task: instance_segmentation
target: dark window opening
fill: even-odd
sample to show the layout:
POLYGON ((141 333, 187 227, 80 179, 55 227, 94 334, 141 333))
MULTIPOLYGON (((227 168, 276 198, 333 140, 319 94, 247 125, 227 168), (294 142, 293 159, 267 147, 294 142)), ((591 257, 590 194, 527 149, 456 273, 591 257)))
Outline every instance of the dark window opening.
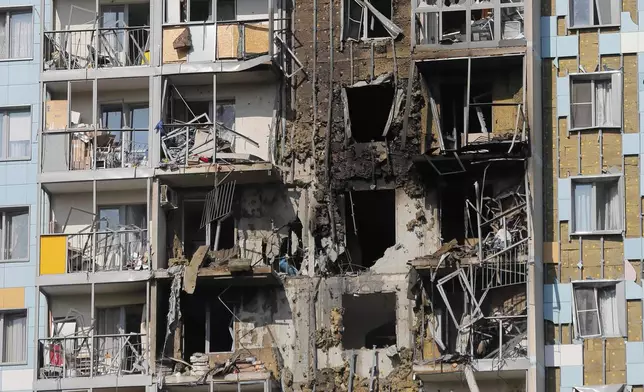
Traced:
POLYGON ((441 84, 440 89, 440 110, 441 126, 444 136, 451 144, 456 143, 458 136, 462 131, 464 126, 463 115, 463 111, 465 100, 465 84, 461 83, 452 83, 448 84, 441 84))
POLYGON ((441 43, 445 43, 462 42, 466 41, 466 11, 458 11, 442 12, 442 26, 441 43))
MULTIPOLYGON (((233 315, 218 299, 219 292, 210 290, 203 292, 197 288, 197 292, 191 295, 182 295, 181 302, 183 318, 183 334, 184 346, 183 359, 189 361, 190 356, 197 353, 232 352, 234 347, 234 324, 233 315)), ((234 312, 236 304, 226 301, 227 306, 234 312)))
POLYGON ((348 349, 375 348, 384 348, 396 344, 396 295, 392 293, 377 293, 373 294, 359 295, 345 294, 342 298, 342 305, 344 309, 343 322, 344 331, 342 340, 343 348, 348 349))
MULTIPOLYGON (((218 250, 226 249, 230 249, 234 247, 235 243, 235 229, 234 220, 231 216, 221 221, 221 226, 219 240, 217 247, 218 250)), ((211 238, 210 243, 213 250, 215 246, 216 233, 217 229, 217 223, 216 221, 211 224, 210 234, 211 238)))
MULTIPOLYGON (((196 250, 201 246, 206 244, 207 236, 206 227, 201 228, 201 222, 204 205, 204 201, 184 201, 184 251, 187 258, 190 259, 196 250)), ((230 249, 234 247, 235 239, 234 220, 231 216, 221 221, 221 225, 219 241, 217 249, 230 249)), ((211 250, 214 249, 217 226, 217 221, 211 223, 209 243, 211 250)))
MULTIPOLYGON (((229 352, 233 351, 234 339, 234 321, 233 316, 216 297, 210 304, 209 317, 209 323, 208 327, 209 331, 209 338, 207 343, 206 352, 229 352)), ((226 304, 233 309, 230 303, 226 304)))
MULTIPOLYGON (((441 189, 440 212, 441 237, 444 244, 456 238, 459 244, 464 244, 466 238, 478 238, 478 229, 476 213, 473 208, 469 207, 466 215, 466 200, 469 200, 476 207, 476 198, 474 186, 471 182, 464 180, 454 182, 454 184, 441 189)), ((492 187, 486 186, 483 191, 483 197, 492 197, 492 187)), ((483 228, 482 236, 485 237, 491 228, 487 227, 483 228)))
POLYGON ((379 258, 383 256, 387 248, 394 246, 396 241, 395 232, 395 192, 391 190, 384 190, 380 191, 357 191, 345 195, 345 203, 347 235, 347 248, 351 258, 351 264, 360 265, 367 268, 371 267, 379 258), (352 212, 351 200, 353 200, 353 210, 352 212))
POLYGON ((190 21, 201 21, 212 20, 212 6, 210 0, 190 0, 190 21))
MULTIPOLYGON (((371 12, 367 12, 368 15, 367 20, 367 35, 366 33, 367 38, 388 38, 391 36, 389 34, 382 24, 371 12)), ((382 14, 387 18, 391 20, 392 14, 392 5, 391 0, 370 0, 370 3, 382 14)))
POLYGON ((346 89, 351 125, 351 132, 354 140, 358 143, 376 141, 384 141, 383 133, 388 119, 395 91, 394 86, 388 83, 385 84, 351 88, 346 89))

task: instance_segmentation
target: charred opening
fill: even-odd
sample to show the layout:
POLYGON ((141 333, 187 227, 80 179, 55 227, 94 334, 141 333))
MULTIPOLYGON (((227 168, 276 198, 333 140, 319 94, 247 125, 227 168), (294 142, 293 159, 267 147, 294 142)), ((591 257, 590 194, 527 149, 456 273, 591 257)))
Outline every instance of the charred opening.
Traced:
POLYGON ((348 104, 349 115, 351 123, 351 132, 354 140, 358 143, 376 141, 385 141, 383 134, 386 125, 392 105, 395 92, 394 86, 390 83, 349 88, 346 89, 348 104))
MULTIPOLYGON (((182 294, 181 303, 181 309, 183 316, 184 360, 189 361, 191 356, 196 353, 232 352, 234 348, 234 322, 232 314, 219 300, 217 291, 208 290, 197 292, 191 295, 182 294)), ((229 303, 228 306, 235 306, 229 303)))
MULTIPOLYGON (((441 189, 440 194, 440 218, 441 236, 445 243, 455 238, 459 244, 463 244, 465 239, 478 237, 477 230, 477 219, 476 214, 471 207, 468 215, 468 207, 465 202, 468 201, 476 206, 476 193, 473 180, 462 175, 460 180, 447 182, 441 189)), ((492 191, 493 187, 488 184, 483 189, 483 198, 489 197, 493 196, 492 191)), ((482 235, 485 236, 489 230, 486 228, 482 235)))
POLYGON ((342 304, 344 309, 343 324, 344 329, 342 341, 344 349, 374 348, 384 348, 396 344, 396 293, 374 293, 363 295, 344 294, 342 298, 342 304))
POLYGON ((347 248, 353 264, 369 268, 385 253, 386 249, 394 245, 396 241, 395 230, 395 192, 391 190, 381 190, 377 191, 366 191, 350 192, 345 195, 345 203, 347 235, 347 248))

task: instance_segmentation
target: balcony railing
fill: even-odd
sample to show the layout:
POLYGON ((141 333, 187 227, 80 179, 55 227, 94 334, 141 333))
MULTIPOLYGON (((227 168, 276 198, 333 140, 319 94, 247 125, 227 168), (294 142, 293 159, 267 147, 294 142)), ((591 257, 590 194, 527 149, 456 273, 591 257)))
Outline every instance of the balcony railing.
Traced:
POLYGON ((42 164, 43 172, 75 170, 86 170, 120 168, 148 166, 148 130, 111 130, 109 131, 84 131, 46 132, 43 136, 43 155, 42 164))
POLYGON ((62 337, 58 338, 39 339, 40 365, 38 379, 54 379, 112 375, 122 376, 136 374, 146 374, 148 370, 148 352, 147 335, 131 333, 130 334, 83 336, 62 337))
POLYGON ((100 28, 96 30, 79 30, 49 31, 44 33, 43 63, 45 70, 62 70, 119 67, 143 65, 149 65, 150 57, 149 51, 150 27, 113 27, 111 28, 100 28))
POLYGON ((46 257, 41 258, 40 270, 41 275, 88 272, 119 271, 149 269, 149 254, 147 234, 147 230, 138 228, 134 226, 126 226, 119 230, 105 230, 93 232, 84 232, 72 234, 54 234, 42 235, 40 240, 42 252, 46 257))

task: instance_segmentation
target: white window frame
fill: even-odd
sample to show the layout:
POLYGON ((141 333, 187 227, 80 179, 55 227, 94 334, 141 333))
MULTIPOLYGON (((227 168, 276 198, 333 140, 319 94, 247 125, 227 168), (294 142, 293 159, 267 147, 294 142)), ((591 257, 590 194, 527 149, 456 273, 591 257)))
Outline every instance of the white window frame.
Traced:
POLYGON ((24 330, 25 340, 27 350, 29 350, 28 345, 28 336, 27 336, 29 327, 28 326, 28 310, 24 308, 19 308, 15 309, 8 309, 0 311, 0 365, 23 365, 27 363, 28 352, 23 353, 24 357, 24 361, 14 362, 9 362, 5 361, 4 354, 4 345, 5 323, 5 316, 9 314, 24 314, 25 322, 25 326, 24 330))
MULTIPOLYGON (((621 234, 624 229, 624 214, 623 214, 625 202, 624 201, 624 190, 623 177, 620 175, 602 175, 600 176, 579 176, 571 177, 570 195, 571 209, 571 214, 569 224, 569 233, 572 235, 592 235, 621 234), (616 181, 619 195, 620 227, 619 229, 609 230, 599 230, 595 228, 589 231, 579 231, 575 226, 575 184, 593 184, 593 201, 595 204, 593 207, 593 211, 597 211, 596 183, 601 182, 613 182, 616 181)), ((596 214, 591 217, 593 224, 596 224, 596 214)))
MULTIPOLYGON (((371 12, 365 5, 362 9, 360 24, 360 37, 357 39, 350 37, 342 38, 346 41, 364 42, 390 41, 392 37, 388 35, 381 37, 369 37, 368 34, 369 31, 368 26, 368 19, 371 12)), ((349 10, 347 10, 345 5, 353 3, 360 8, 362 6, 353 0, 343 0, 341 11, 342 18, 341 21, 341 36, 344 37, 346 29, 350 28, 345 21, 345 16, 349 10)), ((389 19, 393 21, 393 15, 394 11, 393 6, 393 1, 390 0, 391 13, 389 19)), ((370 2, 370 0, 361 0, 365 2, 370 2)))
POLYGON ((6 42, 6 57, 0 57, 0 62, 9 61, 32 60, 34 56, 34 52, 33 48, 34 44, 34 14, 32 6, 22 6, 18 7, 10 6, 5 7, 0 7, 0 18, 5 17, 5 36, 6 42), (11 14, 24 14, 30 14, 31 20, 30 24, 32 32, 32 39, 29 48, 29 55, 26 57, 11 57, 11 49, 10 45, 11 41, 10 30, 10 22, 11 14))
POLYGON ((601 279, 595 280, 572 281, 572 306, 574 330, 575 336, 583 339, 594 338, 626 337, 627 333, 626 307, 625 284, 623 280, 614 280, 601 279), (615 287, 617 305, 615 311, 617 315, 619 326, 619 332, 615 335, 607 335, 602 328, 602 316, 600 312, 600 304, 598 298, 598 290, 602 289, 608 287, 615 287), (589 335, 582 335, 580 329, 578 314, 580 312, 591 312, 593 311, 597 312, 599 325, 599 334, 589 335), (595 310, 578 310, 576 301, 575 292, 576 288, 582 288, 587 289, 591 288, 594 290, 595 306, 595 310))
POLYGON ((0 208, 0 222, 2 230, 1 229, 2 234, 0 236, 0 263, 6 262, 21 261, 28 261, 30 253, 30 208, 26 206, 18 206, 16 207, 4 207, 0 208), (8 251, 7 246, 7 238, 8 232, 6 232, 7 224, 7 213, 16 212, 18 211, 27 213, 27 240, 26 238, 27 246, 27 256, 24 258, 5 258, 8 251))
POLYGON ((573 22, 572 17, 574 9, 573 4, 575 0, 568 0, 568 15, 566 18, 568 29, 582 29, 586 28, 609 27, 617 27, 621 25, 621 20, 622 4, 620 0, 587 0, 591 9, 589 10, 590 14, 591 24, 585 25, 574 25, 573 22), (594 24, 595 20, 596 2, 598 1, 611 1, 611 8, 613 19, 612 17, 611 23, 600 23, 594 24))
POLYGON ((568 126, 569 132, 583 130, 610 129, 621 129, 623 124, 622 118, 623 116, 623 76, 621 71, 604 71, 603 72, 581 73, 570 74, 569 107, 568 126), (591 126, 585 126, 575 127, 573 120, 573 108, 576 103, 573 100, 573 94, 574 84, 579 81, 591 81, 591 126), (613 105, 619 104, 619 108, 613 108, 614 124, 609 126, 604 125, 600 126, 595 124, 596 118, 595 112, 596 108, 596 104, 595 100, 596 94, 596 80, 611 80, 611 99, 613 105))
MULTIPOLYGON (((205 313, 206 317, 205 326, 205 349, 204 353, 218 353, 216 354, 233 353, 236 349, 237 345, 235 329, 235 322, 236 324, 235 315, 239 307, 239 303, 235 303, 231 306, 227 305, 225 306, 233 308, 229 311, 232 311, 231 324, 230 328, 232 328, 231 335, 232 339, 232 343, 230 351, 211 351, 210 348, 211 319, 211 315, 214 307, 212 303, 206 302, 205 305, 205 313)), ((219 298, 215 299, 219 301, 219 298)))
POLYGON ((33 118, 30 106, 18 106, 14 107, 4 107, 0 108, 0 118, 2 129, 0 137, 2 138, 2 146, 0 149, 0 161, 24 161, 31 160, 31 156, 32 150, 31 146, 33 141, 32 138, 32 124, 33 118), (23 157, 8 157, 10 149, 9 145, 11 132, 10 125, 10 113, 27 112, 29 113, 29 121, 30 127, 28 130, 29 137, 28 142, 28 155, 23 157))

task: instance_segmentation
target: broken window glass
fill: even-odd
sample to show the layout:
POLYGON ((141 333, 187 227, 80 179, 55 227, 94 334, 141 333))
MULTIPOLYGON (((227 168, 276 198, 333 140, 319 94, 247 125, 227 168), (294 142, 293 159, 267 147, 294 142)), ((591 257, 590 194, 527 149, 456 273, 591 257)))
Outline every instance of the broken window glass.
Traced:
POLYGON ((493 10, 491 9, 478 9, 471 11, 472 18, 471 27, 471 41, 489 41, 494 39, 493 10))
POLYGON ((402 30, 391 21, 392 13, 392 5, 391 0, 344 0, 343 4, 344 12, 343 31, 342 33, 343 39, 353 39, 358 40, 372 38, 395 38, 402 34, 402 30))
POLYGON ((580 337, 614 337, 623 336, 625 332, 625 312, 620 310, 620 306, 624 307, 625 297, 619 293, 623 293, 623 284, 619 282, 611 282, 601 281, 595 283, 591 282, 573 283, 575 308, 575 319, 577 326, 577 331, 580 337))
POLYGON ((584 27, 591 26, 614 25, 621 23, 619 14, 621 2, 617 0, 570 0, 571 17, 570 22, 571 27, 584 27))
POLYGON ((190 9, 190 21, 212 21, 212 9, 211 0, 188 0, 190 9))
POLYGON ((217 4, 217 21, 236 21, 236 0, 218 0, 216 4, 217 4))
POLYGON ((501 9, 502 39, 506 40, 515 39, 524 39, 524 7, 508 7, 501 9))
POLYGON ((599 312, 596 295, 596 292, 594 288, 577 288, 575 291, 575 302, 577 313, 579 332, 581 336, 599 336, 601 333, 599 319, 599 312))

